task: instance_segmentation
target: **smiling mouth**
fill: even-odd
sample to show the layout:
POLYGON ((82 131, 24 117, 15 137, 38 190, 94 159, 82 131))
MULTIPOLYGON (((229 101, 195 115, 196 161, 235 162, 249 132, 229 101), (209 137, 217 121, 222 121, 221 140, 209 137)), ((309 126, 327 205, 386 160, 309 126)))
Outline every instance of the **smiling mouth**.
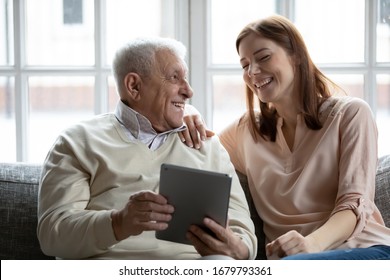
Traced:
POLYGON ((255 83, 254 85, 255 87, 260 89, 264 87, 270 83, 272 82, 273 78, 267 78, 263 80, 259 83, 255 83))
POLYGON ((185 104, 184 102, 173 102, 173 105, 176 107, 184 110, 185 104))

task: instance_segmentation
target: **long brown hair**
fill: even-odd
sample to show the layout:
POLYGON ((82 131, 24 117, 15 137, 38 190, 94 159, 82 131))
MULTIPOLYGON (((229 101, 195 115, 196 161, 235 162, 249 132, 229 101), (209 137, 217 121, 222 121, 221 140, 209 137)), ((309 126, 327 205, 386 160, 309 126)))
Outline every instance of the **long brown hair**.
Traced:
MULTIPOLYGON (((337 87, 334 83, 323 74, 314 64, 311 59, 302 36, 293 23, 286 18, 278 15, 276 15, 261 20, 255 21, 247 25, 239 34, 236 40, 236 48, 238 53, 241 40, 250 34, 253 33, 273 41, 283 48, 289 55, 295 58, 298 63, 295 74, 294 90, 299 92, 299 108, 303 115, 306 124, 310 129, 317 130, 322 128, 322 124, 319 119, 318 111, 320 106, 327 98, 331 96, 330 85, 337 87)), ((257 141, 258 134, 266 140, 275 141, 276 137, 276 130, 277 114, 276 109, 268 104, 258 100, 261 114, 259 123, 256 119, 254 108, 255 99, 254 94, 247 85, 246 89, 247 105, 249 113, 251 130, 253 138, 257 141)))

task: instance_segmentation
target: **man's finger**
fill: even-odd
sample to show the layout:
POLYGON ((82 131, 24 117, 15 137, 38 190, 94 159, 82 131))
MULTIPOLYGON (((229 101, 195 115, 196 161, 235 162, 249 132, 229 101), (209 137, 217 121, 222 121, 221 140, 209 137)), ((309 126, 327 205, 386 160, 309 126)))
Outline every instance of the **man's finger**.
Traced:
POLYGON ((159 194, 149 191, 145 191, 143 192, 139 192, 130 196, 129 200, 143 201, 147 201, 154 202, 160 204, 165 204, 167 203, 167 199, 163 196, 159 194))

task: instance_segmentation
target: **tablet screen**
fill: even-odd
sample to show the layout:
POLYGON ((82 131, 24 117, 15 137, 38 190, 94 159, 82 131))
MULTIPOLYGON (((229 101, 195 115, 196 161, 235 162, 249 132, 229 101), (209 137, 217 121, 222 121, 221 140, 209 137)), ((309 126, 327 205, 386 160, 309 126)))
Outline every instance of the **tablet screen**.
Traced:
POLYGON ((227 174, 203 170, 168 164, 162 164, 160 174, 160 185, 159 190, 160 194, 167 198, 169 204, 173 205, 175 210, 166 230, 156 232, 156 238, 186 244, 191 244, 185 235, 191 225, 194 224, 203 227, 203 218, 208 217, 225 227, 227 222, 231 183, 232 178, 227 174))

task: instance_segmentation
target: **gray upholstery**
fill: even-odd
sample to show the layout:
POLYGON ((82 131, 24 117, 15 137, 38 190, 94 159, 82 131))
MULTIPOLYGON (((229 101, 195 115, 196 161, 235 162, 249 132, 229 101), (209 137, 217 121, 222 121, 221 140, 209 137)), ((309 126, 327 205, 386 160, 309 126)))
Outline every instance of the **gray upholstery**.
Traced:
POLYGON ((387 227, 390 227, 390 155, 380 158, 379 163, 379 167, 377 172, 376 181, 376 191, 375 202, 381 213, 387 227))
MULTIPOLYGON (((25 259, 53 259, 55 258, 44 255, 40 249, 36 235, 37 217, 37 202, 38 182, 42 166, 38 165, 21 163, 0 163, 0 259, 16 259, 20 260, 25 259)), ((390 228, 390 155, 380 159, 376 180, 376 203, 384 218, 386 225, 390 228)), ((255 222, 257 235, 259 240, 258 259, 265 259, 264 248, 264 235, 262 231, 262 222, 259 218, 248 195, 252 218, 255 222)), ((246 177, 239 174, 244 191, 248 193, 246 177)))
POLYGON ((45 259, 49 258, 42 253, 36 236, 37 216, 37 202, 38 182, 41 169, 41 166, 37 165, 20 163, 12 164, 0 163, 0 259, 45 259))

